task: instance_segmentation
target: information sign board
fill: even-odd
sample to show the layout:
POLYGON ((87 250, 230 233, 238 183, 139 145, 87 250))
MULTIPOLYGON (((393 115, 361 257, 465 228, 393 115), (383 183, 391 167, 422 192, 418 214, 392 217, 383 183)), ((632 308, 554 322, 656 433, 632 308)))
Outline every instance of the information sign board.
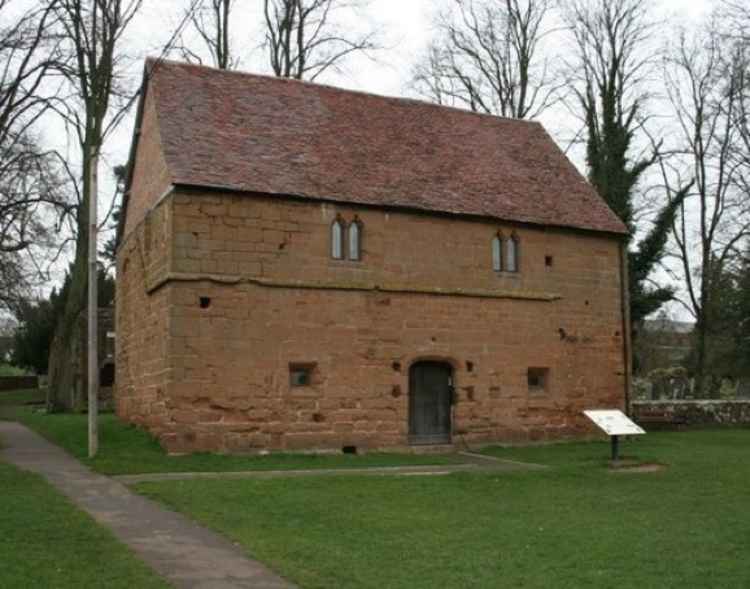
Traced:
POLYGON ((643 429, 631 420, 620 410, 588 410, 583 413, 608 435, 612 436, 619 435, 641 435, 646 433, 643 429))

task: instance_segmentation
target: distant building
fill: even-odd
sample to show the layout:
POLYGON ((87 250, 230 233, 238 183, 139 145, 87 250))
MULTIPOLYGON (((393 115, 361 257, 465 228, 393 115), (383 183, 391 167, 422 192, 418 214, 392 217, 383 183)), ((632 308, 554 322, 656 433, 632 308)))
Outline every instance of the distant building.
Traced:
POLYGON ((645 376, 655 369, 665 369, 683 366, 685 361, 691 350, 691 339, 695 324, 690 322, 672 320, 662 317, 645 321, 636 341, 634 350, 636 373, 645 376))

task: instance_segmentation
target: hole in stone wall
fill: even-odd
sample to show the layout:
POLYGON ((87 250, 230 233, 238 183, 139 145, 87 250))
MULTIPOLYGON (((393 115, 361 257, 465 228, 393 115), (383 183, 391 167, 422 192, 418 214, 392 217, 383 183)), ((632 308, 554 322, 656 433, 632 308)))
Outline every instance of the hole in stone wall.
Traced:
POLYGON ((543 367, 529 367, 527 371, 527 378, 528 388, 530 393, 542 393, 546 391, 548 387, 549 377, 549 368, 543 367))
POLYGON ((313 421, 317 423, 320 423, 325 421, 325 416, 321 413, 314 413, 312 417, 313 417, 313 421))
POLYGON ((350 454, 355 455, 359 452, 357 452, 357 447, 355 446, 343 446, 342 449, 342 453, 345 454, 350 454))
POLYGON ((202 309, 206 309, 210 307, 211 303, 211 298, 209 297, 200 297, 199 302, 201 310, 202 309))
POLYGON ((290 363, 289 367, 290 375, 290 387, 304 387, 312 385, 313 376, 313 372, 316 366, 314 363, 290 363))
POLYGON ((548 255, 546 256, 545 257, 545 265, 548 267, 552 267, 553 265, 553 257, 548 255))
POLYGON ((473 362, 469 361, 467 361, 466 364, 466 368, 467 372, 473 372, 474 366, 473 362))
POLYGON ((395 360, 392 364, 392 367, 394 371, 399 372, 401 371, 401 363, 396 361, 395 360))

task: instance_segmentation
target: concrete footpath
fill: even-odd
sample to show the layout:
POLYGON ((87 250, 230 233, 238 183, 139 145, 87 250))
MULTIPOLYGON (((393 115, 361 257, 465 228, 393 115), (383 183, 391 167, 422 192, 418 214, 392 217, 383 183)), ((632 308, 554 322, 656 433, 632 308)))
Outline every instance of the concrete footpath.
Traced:
POLYGON ((39 474, 97 521, 110 529, 118 539, 129 547, 144 561, 176 588, 209 589, 249 588, 260 589, 288 589, 296 586, 276 575, 260 563, 249 558, 227 539, 156 503, 132 492, 123 484, 105 476, 94 473, 62 450, 20 424, 0 421, 0 437, 4 445, 0 452, 4 460, 22 469, 39 474))

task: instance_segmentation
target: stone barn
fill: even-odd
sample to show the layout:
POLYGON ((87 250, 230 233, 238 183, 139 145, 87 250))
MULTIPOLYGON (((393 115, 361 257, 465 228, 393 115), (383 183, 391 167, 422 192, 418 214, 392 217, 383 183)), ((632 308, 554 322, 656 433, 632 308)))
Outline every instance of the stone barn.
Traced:
POLYGON ((564 438, 588 433, 581 410, 594 407, 624 407, 630 382, 624 255, 626 229, 539 124, 313 84, 164 61, 146 64, 118 238, 116 409, 121 418, 149 429, 169 451, 366 450, 564 438))

